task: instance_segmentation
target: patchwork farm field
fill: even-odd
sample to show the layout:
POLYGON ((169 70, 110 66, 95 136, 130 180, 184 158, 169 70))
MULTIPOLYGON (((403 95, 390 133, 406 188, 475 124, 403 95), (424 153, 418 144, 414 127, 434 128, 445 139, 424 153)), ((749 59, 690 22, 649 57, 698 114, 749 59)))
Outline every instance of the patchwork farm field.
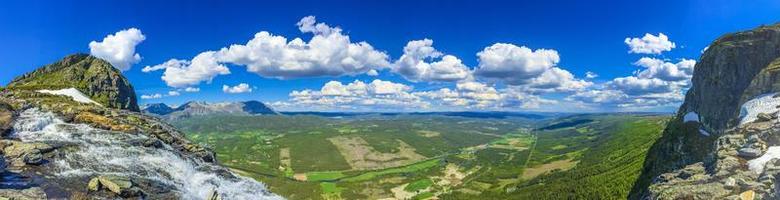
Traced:
MULTIPOLYGON (((667 117, 654 115, 581 115, 558 118, 535 119, 520 117, 504 117, 500 118, 435 115, 389 115, 372 114, 332 118, 309 115, 265 116, 207 116, 182 119, 170 122, 185 131, 188 138, 214 149, 220 163, 231 168, 234 172, 262 181, 274 192, 291 199, 425 199, 433 198, 458 199, 524 197, 559 197, 556 189, 568 187, 572 175, 583 176, 593 180, 620 179, 622 184, 637 176, 648 147, 658 137, 667 117), (553 188, 534 195, 526 194, 541 188, 553 188), (608 168, 604 165, 627 164, 627 167, 608 168), (601 170, 591 171, 598 166, 621 171, 601 170), (626 149, 621 145, 631 145, 634 149, 626 149)), ((599 188, 598 194, 611 195, 630 190, 631 185, 621 185, 608 189, 599 188)))

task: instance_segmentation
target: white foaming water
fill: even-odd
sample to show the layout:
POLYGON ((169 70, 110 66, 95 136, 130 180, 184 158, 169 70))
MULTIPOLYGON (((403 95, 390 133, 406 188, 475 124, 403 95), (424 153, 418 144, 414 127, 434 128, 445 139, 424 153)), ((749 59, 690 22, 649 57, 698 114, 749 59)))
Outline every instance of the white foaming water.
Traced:
POLYGON ((60 144, 77 147, 72 151, 68 150, 61 156, 54 158, 54 162, 49 163, 49 167, 53 167, 55 176, 51 179, 64 178, 91 177, 99 175, 119 175, 129 177, 133 180, 142 180, 168 186, 183 199, 206 199, 212 189, 218 191, 223 199, 283 199, 268 191, 264 185, 254 180, 238 176, 232 177, 228 175, 224 168, 181 155, 166 144, 163 148, 145 147, 141 144, 149 138, 144 135, 113 132, 96 129, 84 124, 70 124, 56 118, 52 113, 42 112, 35 109, 29 109, 21 113, 17 121, 14 125, 15 131, 14 136, 25 142, 42 142, 50 144, 60 144))

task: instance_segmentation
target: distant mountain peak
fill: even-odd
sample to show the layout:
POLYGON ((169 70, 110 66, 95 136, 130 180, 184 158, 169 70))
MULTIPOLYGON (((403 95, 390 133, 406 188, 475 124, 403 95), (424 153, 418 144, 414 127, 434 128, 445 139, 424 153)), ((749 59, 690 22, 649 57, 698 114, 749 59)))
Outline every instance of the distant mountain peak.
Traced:
POLYGON ((145 105, 143 109, 141 109, 145 112, 152 113, 160 115, 165 115, 170 113, 174 111, 174 109, 164 103, 152 103, 154 104, 149 104, 145 105))
POLYGON ((44 89, 56 90, 60 89, 75 88, 100 104, 112 108, 124 109, 134 111, 139 111, 135 91, 127 78, 122 75, 122 73, 105 60, 86 54, 80 53, 69 55, 54 63, 44 66, 26 74, 15 78, 8 86, 14 88, 39 90, 44 89))
POLYGON ((228 115, 278 115, 279 113, 260 101, 250 100, 251 101, 235 102, 211 103, 200 101, 189 101, 175 108, 172 108, 165 104, 160 103, 158 104, 148 104, 143 110, 143 112, 159 115, 171 119, 185 118, 190 116, 201 115, 215 115, 213 114, 228 115))

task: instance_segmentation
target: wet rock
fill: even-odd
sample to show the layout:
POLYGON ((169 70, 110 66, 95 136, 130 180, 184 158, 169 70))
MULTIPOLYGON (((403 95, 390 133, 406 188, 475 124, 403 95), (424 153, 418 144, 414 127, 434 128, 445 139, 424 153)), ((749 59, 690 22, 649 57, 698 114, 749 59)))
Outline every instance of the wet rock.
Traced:
POLYGON ((96 177, 94 178, 93 178, 88 182, 88 186, 87 187, 89 191, 96 191, 100 190, 100 182, 98 178, 96 177))
POLYGON ((206 200, 222 200, 222 199, 219 194, 216 190, 212 189, 209 193, 208 198, 207 196, 206 200))
POLYGON ((38 165, 43 163, 43 156, 40 150, 35 149, 30 152, 25 154, 24 153, 23 159, 24 163, 34 165, 38 165))
POLYGON ((89 200, 90 198, 85 193, 81 192, 73 192, 70 197, 69 199, 72 200, 89 200))
POLYGON ((133 184, 128 178, 116 176, 98 176, 97 178, 93 178, 88 184, 88 188, 92 189, 92 186, 96 186, 93 188, 98 188, 94 191, 104 188, 122 197, 129 197, 142 196, 143 192, 139 189, 133 185, 133 184), (92 181, 96 179, 98 181, 92 181))
POLYGON ((144 140, 143 146, 147 147, 162 148, 163 146, 163 142, 157 139, 152 138, 145 141, 144 140))
POLYGON ((0 144, 3 148, 3 152, 6 158, 10 161, 12 166, 22 166, 27 164, 31 164, 35 165, 43 163, 43 154, 51 151, 55 148, 50 145, 43 143, 35 142, 27 143, 18 141, 8 140, 3 140, 0 144))
POLYGON ((772 116, 766 113, 760 113, 755 117, 757 117, 756 122, 763 122, 770 121, 774 118, 772 116))
POLYGON ((117 194, 121 194, 124 191, 132 187, 132 182, 125 178, 116 176, 99 176, 98 178, 100 185, 117 194))
POLYGON ((46 195, 42 189, 38 187, 30 187, 32 188, 22 189, 0 189, 0 197, 4 197, 4 198, 16 200, 16 199, 23 200, 28 200, 47 199, 46 195))
POLYGON ((747 147, 746 148, 742 148, 740 150, 739 148, 738 155, 742 157, 753 158, 761 156, 764 153, 759 149, 747 147))

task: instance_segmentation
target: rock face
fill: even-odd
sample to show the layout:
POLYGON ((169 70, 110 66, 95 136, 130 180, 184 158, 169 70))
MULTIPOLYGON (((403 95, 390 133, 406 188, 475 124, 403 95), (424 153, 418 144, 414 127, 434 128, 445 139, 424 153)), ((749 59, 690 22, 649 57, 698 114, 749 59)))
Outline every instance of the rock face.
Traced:
POLYGON ((719 133, 736 124, 740 111, 740 106, 748 100, 758 95, 780 90, 780 84, 778 74, 780 67, 780 25, 760 27, 753 30, 724 35, 712 43, 701 57, 695 68, 692 80, 693 85, 686 95, 685 102, 677 113, 697 112, 701 117, 701 122, 710 132, 719 133))
POLYGON ((169 111, 166 109, 167 105, 163 104, 152 104, 143 109, 143 112, 159 115, 171 120, 185 118, 192 116, 211 115, 276 115, 280 114, 263 103, 258 101, 233 102, 225 103, 211 103, 191 101, 169 111))
POLYGON ((12 127, 13 117, 14 119, 14 114, 13 110, 10 105, 9 105, 5 103, 0 103, 0 135, 3 135, 10 131, 12 127))
POLYGON ((33 89, 54 89, 75 88, 87 95, 97 102, 105 106, 112 108, 124 109, 134 111, 139 111, 135 91, 127 79, 116 69, 109 63, 101 59, 85 54, 76 54, 68 56, 57 62, 42 67, 34 71, 16 78, 8 85, 10 89, 16 88, 33 89))
POLYGON ((780 124, 777 120, 777 113, 760 113, 753 122, 739 125, 742 104, 758 96, 780 91, 780 24, 771 26, 763 26, 752 30, 724 35, 712 43, 695 66, 691 89, 687 92, 685 100, 678 111, 675 119, 669 122, 661 138, 651 147, 646 159, 642 174, 632 190, 630 199, 706 199, 737 198, 743 194, 771 199, 778 198, 775 183, 775 173, 771 170, 774 162, 769 161, 765 171, 750 170, 748 166, 749 162, 765 154, 768 146, 780 145, 780 124), (696 113, 699 117, 698 121, 683 121, 684 116, 689 113, 696 113), (711 133, 706 135, 701 132, 711 133))

